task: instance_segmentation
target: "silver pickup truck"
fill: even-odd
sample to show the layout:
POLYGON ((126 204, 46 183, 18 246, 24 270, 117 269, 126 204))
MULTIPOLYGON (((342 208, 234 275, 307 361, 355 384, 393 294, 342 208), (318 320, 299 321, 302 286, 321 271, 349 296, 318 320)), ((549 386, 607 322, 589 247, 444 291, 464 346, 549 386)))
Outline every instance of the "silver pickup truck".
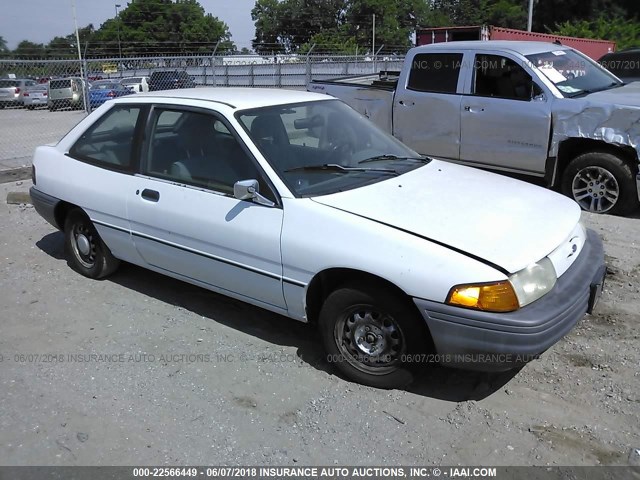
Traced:
MULTIPOLYGON (((586 56, 568 47, 541 42, 489 41, 469 41, 428 45, 410 49, 401 72, 382 72, 378 74, 311 82, 308 91, 326 93, 342 100, 419 153, 492 170, 540 177, 548 187, 556 188, 575 199, 584 210, 600 213, 628 214, 640 205, 640 82, 626 84, 586 56)), ((347 125, 343 127, 345 148, 354 141, 347 125)))

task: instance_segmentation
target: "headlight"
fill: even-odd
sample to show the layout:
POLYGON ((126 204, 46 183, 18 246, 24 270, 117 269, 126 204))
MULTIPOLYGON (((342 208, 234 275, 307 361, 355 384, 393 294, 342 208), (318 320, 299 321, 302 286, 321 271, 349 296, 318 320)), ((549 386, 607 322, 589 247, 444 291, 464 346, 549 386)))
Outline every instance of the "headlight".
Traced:
POLYGON ((476 309, 491 312, 511 312, 531 303, 549 292, 558 280, 552 263, 547 257, 510 276, 508 281, 474 284, 457 285, 452 288, 447 297, 446 304, 476 309))
POLYGON ((518 298, 521 307, 529 304, 538 299, 550 291, 554 286, 557 280, 557 276, 552 263, 549 258, 545 258, 514 274, 510 277, 510 281, 514 288, 518 298))

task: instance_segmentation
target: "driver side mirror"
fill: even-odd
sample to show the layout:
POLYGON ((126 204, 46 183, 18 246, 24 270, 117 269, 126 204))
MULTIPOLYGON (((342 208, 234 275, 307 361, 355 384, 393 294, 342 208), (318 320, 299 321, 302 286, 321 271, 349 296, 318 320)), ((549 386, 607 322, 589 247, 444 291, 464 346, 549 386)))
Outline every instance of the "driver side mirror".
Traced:
POLYGON ((234 197, 239 200, 250 200, 258 204, 272 207, 276 204, 259 193, 259 185, 258 181, 254 179, 249 180, 245 180, 237 181, 234 185, 234 197))

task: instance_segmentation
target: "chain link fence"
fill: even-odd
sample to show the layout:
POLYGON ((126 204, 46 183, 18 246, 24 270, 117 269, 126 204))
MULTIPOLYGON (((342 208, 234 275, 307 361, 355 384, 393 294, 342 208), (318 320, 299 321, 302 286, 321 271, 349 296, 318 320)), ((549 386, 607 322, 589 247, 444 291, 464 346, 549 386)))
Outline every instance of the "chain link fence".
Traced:
MULTIPOLYGON (((36 146, 57 141, 90 111, 92 106, 85 87, 99 80, 112 80, 119 83, 124 79, 145 77, 147 82, 153 72, 168 70, 184 71, 196 86, 231 87, 269 87, 295 89, 304 89, 311 80, 374 73, 381 70, 401 70, 404 57, 396 55, 372 56, 316 55, 259 55, 110 58, 89 59, 33 60, 10 58, 0 59, 0 170, 27 165, 36 146), (77 79, 69 82, 65 97, 54 103, 48 87, 61 79, 77 79), (55 111, 49 111, 50 106, 56 106, 55 111)), ((147 89, 143 85, 135 88, 147 89)))

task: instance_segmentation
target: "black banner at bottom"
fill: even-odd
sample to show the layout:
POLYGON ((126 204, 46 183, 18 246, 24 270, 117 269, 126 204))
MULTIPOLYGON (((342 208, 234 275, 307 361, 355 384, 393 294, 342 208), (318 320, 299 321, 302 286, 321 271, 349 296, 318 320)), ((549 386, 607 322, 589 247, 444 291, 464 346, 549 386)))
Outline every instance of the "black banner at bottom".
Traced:
POLYGON ((157 466, 71 467, 46 467, 6 466, 0 468, 0 480, 128 480, 157 478, 168 479, 231 479, 236 478, 251 479, 288 479, 292 480, 313 479, 339 480, 346 479, 408 479, 412 480, 423 479, 437 480, 462 479, 533 480, 640 480, 640 467, 625 466, 615 467, 523 467, 449 466, 428 467, 420 466, 344 466, 256 466, 236 467, 214 466, 187 466, 161 467, 157 466))

